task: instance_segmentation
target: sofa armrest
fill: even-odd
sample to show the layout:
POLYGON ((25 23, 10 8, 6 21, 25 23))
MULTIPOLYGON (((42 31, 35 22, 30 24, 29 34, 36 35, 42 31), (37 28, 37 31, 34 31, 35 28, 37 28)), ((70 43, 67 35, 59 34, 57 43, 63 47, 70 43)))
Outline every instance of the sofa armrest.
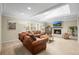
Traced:
POLYGON ((49 37, 48 35, 42 35, 39 37, 43 40, 44 40, 48 41, 49 37))
POLYGON ((33 42, 32 43, 33 47, 36 47, 37 46, 46 44, 46 40, 44 39, 40 39, 42 40, 37 40, 33 42))

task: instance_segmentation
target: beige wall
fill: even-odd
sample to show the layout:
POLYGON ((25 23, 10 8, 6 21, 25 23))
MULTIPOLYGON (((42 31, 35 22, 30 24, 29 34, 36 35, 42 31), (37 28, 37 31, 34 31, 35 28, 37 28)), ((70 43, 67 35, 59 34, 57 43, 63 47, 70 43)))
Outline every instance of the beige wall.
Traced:
POLYGON ((2 30, 3 28, 2 33, 2 43, 7 42, 14 41, 18 40, 18 33, 24 31, 25 31, 24 25, 19 23, 15 21, 12 21, 16 23, 16 30, 9 30, 8 27, 8 19, 14 20, 13 19, 15 18, 5 17, 7 16, 2 16, 2 30))
POLYGON ((0 44, 1 42, 1 15, 0 17, 0 44))
MULTIPOLYGON (((11 18, 6 16, 2 16, 2 28, 3 30, 2 30, 2 42, 4 43, 5 42, 15 41, 18 40, 18 34, 19 32, 26 31, 26 29, 25 26, 26 24, 23 22, 22 21, 16 21, 18 19, 12 18, 12 17, 11 18), (8 20, 11 20, 11 21, 14 20, 14 22, 16 22, 16 30, 10 30, 8 29, 8 20), (15 20, 14 19, 15 19, 15 20)), ((68 32, 68 28, 69 28, 69 26, 77 26, 77 21, 76 20, 73 20, 73 21, 65 21, 65 22, 63 22, 62 35, 63 33, 68 32)))
POLYGON ((0 3, 0 53, 1 51, 1 14, 2 8, 1 10, 2 7, 0 3))
POLYGON ((1 51, 1 15, 0 17, 0 53, 1 51))
POLYGON ((65 33, 70 31, 68 30, 70 26, 77 26, 77 20, 74 20, 70 21, 65 21, 63 22, 63 26, 62 33, 65 33))
MULTIPOLYGON (((24 31, 26 31, 26 28, 25 27, 28 22, 31 22, 29 21, 23 21, 21 20, 17 21, 19 20, 13 17, 3 16, 2 17, 2 30, 3 28, 2 33, 2 43, 14 41, 18 40, 18 33, 24 31), (8 27, 8 21, 15 22, 16 22, 16 30, 9 30, 8 27)), ((36 23, 37 23, 37 22, 36 21, 36 23)))
POLYGON ((77 20, 78 32, 78 41, 79 39, 79 16, 77 20))
POLYGON ((1 15, 0 17, 0 43, 1 41, 1 15))
POLYGON ((57 29, 61 29, 62 33, 61 35, 57 34, 53 34, 55 35, 53 36, 62 37, 63 34, 69 32, 69 27, 72 26, 77 26, 77 20, 74 20, 70 21, 63 21, 62 26, 62 28, 55 28, 57 29))

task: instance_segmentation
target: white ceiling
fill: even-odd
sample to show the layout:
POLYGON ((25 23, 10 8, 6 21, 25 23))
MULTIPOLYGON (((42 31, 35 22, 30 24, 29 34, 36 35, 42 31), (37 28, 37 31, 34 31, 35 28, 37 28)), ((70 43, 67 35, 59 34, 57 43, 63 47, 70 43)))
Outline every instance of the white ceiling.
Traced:
MULTIPOLYGON (((9 16, 15 16, 19 18, 22 18, 22 19, 31 19, 32 20, 33 19, 33 20, 39 20, 41 17, 44 18, 44 16, 42 16, 44 13, 49 12, 54 9, 55 10, 56 8, 59 8, 60 6, 66 5, 67 3, 5 3, 1 5, 3 6, 3 15, 7 15, 8 16, 9 15, 9 16), (27 7, 31 7, 31 10, 28 10, 27 7), (34 18, 35 16, 39 16, 39 17, 34 18), (41 15, 41 16, 40 15, 41 15)), ((68 4, 70 8, 70 12, 71 12, 71 14, 75 14, 75 13, 78 13, 78 10, 79 10, 79 6, 78 6, 79 4, 73 4, 72 2, 71 4, 68 4)), ((56 20, 57 18, 54 18, 54 19, 53 18, 50 18, 50 20, 54 21, 53 20, 56 20), (52 19, 53 19, 53 20, 52 19)), ((68 17, 66 16, 67 19, 68 17, 70 18, 71 17, 71 18, 74 18, 70 15, 70 17, 68 16, 68 17)), ((49 13, 49 16, 51 13, 49 13)), ((59 16, 58 19, 60 19, 59 16)), ((63 17, 60 17, 63 18, 63 17)), ((75 16, 73 15, 73 16, 75 16)))
POLYGON ((30 3, 5 3, 7 4, 3 4, 3 12, 5 13, 16 14, 14 15, 19 14, 19 15, 22 14, 22 15, 25 14, 29 16, 33 16, 39 14, 48 10, 51 8, 54 8, 62 4, 54 3, 34 3, 36 4, 30 3), (31 10, 28 10, 27 7, 31 7, 31 10))
POLYGON ((70 15, 70 9, 68 4, 64 4, 66 5, 63 5, 57 8, 53 9, 50 10, 46 12, 35 16, 37 19, 38 17, 40 21, 45 21, 52 18, 53 19, 54 18, 58 18, 58 17, 70 15))

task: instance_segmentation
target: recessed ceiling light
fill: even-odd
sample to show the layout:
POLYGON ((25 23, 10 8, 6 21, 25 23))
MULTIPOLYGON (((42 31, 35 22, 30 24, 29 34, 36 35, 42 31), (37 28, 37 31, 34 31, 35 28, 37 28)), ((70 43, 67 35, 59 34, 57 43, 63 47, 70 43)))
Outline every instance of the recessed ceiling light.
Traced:
POLYGON ((28 10, 31 10, 31 7, 27 7, 28 10))

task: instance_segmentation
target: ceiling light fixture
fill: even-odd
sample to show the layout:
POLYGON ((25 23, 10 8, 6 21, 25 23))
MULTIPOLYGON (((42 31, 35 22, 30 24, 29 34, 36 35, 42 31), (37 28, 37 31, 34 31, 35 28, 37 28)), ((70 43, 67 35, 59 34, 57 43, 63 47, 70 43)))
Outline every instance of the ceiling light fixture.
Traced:
POLYGON ((27 7, 28 10, 31 10, 31 7, 27 7))

